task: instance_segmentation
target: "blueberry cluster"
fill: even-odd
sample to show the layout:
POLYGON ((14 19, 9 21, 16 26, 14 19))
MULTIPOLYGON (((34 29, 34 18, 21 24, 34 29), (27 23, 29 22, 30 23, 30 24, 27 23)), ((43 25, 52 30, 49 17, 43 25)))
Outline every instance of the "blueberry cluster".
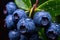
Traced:
POLYGON ((9 2, 8 4, 7 2, 6 8, 7 14, 8 14, 5 19, 5 24, 7 29, 9 30, 8 35, 9 39, 12 40, 43 40, 39 38, 38 32, 37 28, 39 27, 40 29, 41 27, 45 28, 45 33, 47 37, 51 39, 55 39, 60 33, 60 24, 54 23, 51 22, 52 17, 51 16, 49 12, 41 11, 35 13, 33 17, 33 19, 32 19, 28 17, 26 12, 24 10, 20 9, 18 9, 14 2, 9 2))
POLYGON ((45 29, 45 33, 47 37, 51 40, 55 40, 57 37, 58 36, 60 35, 60 24, 53 22, 52 23, 52 18, 49 12, 41 11, 39 12, 38 12, 34 15, 33 19, 36 26, 39 27, 43 27, 45 29))

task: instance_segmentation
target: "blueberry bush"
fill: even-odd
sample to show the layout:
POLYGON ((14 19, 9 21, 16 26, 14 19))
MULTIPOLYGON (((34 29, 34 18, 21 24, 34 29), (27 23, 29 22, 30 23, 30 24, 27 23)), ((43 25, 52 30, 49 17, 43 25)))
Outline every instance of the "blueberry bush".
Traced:
POLYGON ((5 6, 6 6, 6 10, 5 11, 7 12, 3 12, 7 14, 5 20, 5 24, 4 28, 5 26, 8 30, 8 34, 9 40, 60 40, 60 0, 14 0, 14 2, 12 2, 12 1, 7 3, 5 6))

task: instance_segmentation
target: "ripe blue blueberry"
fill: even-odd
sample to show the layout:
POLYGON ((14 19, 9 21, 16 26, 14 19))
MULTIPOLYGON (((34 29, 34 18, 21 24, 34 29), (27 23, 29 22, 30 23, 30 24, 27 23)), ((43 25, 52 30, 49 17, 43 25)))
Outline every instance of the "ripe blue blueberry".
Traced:
POLYGON ((24 39, 27 40, 39 40, 39 39, 36 29, 35 25, 32 19, 28 18, 23 18, 20 20, 19 21, 17 25, 17 28, 21 33, 23 36, 22 37, 24 38, 20 38, 24 40, 24 39))
POLYGON ((10 2, 6 4, 6 9, 8 14, 12 14, 17 8, 14 2, 10 2))
POLYGON ((22 35, 20 36, 20 40, 28 40, 28 38, 26 36, 22 35))
POLYGON ((39 40, 39 36, 36 34, 32 34, 34 35, 29 35, 31 36, 27 35, 29 36, 21 35, 21 36, 20 40, 39 40))
POLYGON ((60 33, 60 26, 59 25, 55 23, 51 23, 51 24, 47 31, 46 32, 47 37, 53 39, 55 39, 60 33))
POLYGON ((24 10, 20 9, 17 9, 13 14, 13 18, 14 22, 16 22, 22 18, 27 18, 27 16, 24 10))
POLYGON ((12 20, 12 15, 8 15, 5 19, 5 22, 7 29, 12 29, 14 25, 13 18, 12 20))
POLYGON ((8 35, 10 40, 18 40, 20 37, 20 33, 18 31, 14 30, 15 31, 10 31, 8 35))
POLYGON ((21 33, 31 32, 36 30, 35 27, 35 25, 32 19, 28 18, 23 18, 20 20, 19 21, 17 24, 17 29, 20 30, 21 33))
POLYGON ((30 40, 39 40, 39 36, 37 34, 33 34, 30 38, 30 40))
MULTIPOLYGON (((60 36, 60 32, 59 30, 59 34, 60 36)), ((60 24, 58 25, 60 26, 60 24)), ((60 27, 58 28, 60 29, 60 27)))
POLYGON ((49 12, 41 11, 42 12, 38 12, 34 15, 33 19, 36 25, 41 26, 42 25, 43 26, 47 26, 51 21, 51 14, 50 16, 49 12))

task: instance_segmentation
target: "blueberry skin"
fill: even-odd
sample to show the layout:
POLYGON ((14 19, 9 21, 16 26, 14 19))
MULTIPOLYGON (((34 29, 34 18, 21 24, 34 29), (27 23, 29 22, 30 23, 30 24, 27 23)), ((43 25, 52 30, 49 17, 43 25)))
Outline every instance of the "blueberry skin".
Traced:
POLYGON ((12 15, 8 15, 5 19, 5 23, 8 30, 9 29, 13 28, 14 24, 12 17, 12 15))
POLYGON ((37 34, 33 34, 30 38, 30 40, 39 40, 39 36, 37 34))
POLYGON ((6 9, 8 14, 12 14, 17 8, 14 2, 10 2, 6 4, 6 9))
POLYGON ((28 40, 28 38, 26 36, 22 35, 20 36, 20 40, 28 40))
POLYGON ((56 38, 60 33, 60 26, 59 25, 55 23, 51 23, 51 24, 47 31, 46 32, 47 37, 52 39, 56 39, 56 38))
POLYGON ((20 20, 19 21, 17 24, 17 28, 21 33, 23 35, 21 39, 22 39, 25 40, 23 39, 28 40, 39 40, 39 39, 36 29, 35 25, 32 19, 28 18, 23 18, 20 20), (22 27, 23 29, 21 29, 22 27), (23 27, 24 27, 25 28, 23 28, 23 27), (24 34, 24 32, 25 32, 25 33, 24 34))
POLYGON ((10 40, 16 40, 20 39, 20 33, 18 31, 14 30, 15 31, 10 31, 8 35, 10 40))
POLYGON ((21 32, 32 32, 36 30, 35 24, 34 23, 32 19, 28 18, 23 18, 20 20, 19 21, 17 24, 17 29, 21 31, 21 32), (26 27, 25 28, 21 30, 22 26, 26 27), (22 30, 23 30, 24 31, 22 31, 22 30))
MULTIPOLYGON (((60 32, 59 30, 59 34, 60 36, 60 32)), ((58 25, 60 26, 60 24, 58 25)), ((60 29, 60 27, 58 28, 60 29)))
POLYGON ((21 35, 21 36, 20 40, 39 40, 39 36, 37 34, 33 34, 32 36, 31 34, 29 38, 29 36, 21 35))
MULTIPOLYGON (((26 34, 28 35, 21 35, 21 36, 20 40, 40 40, 38 34, 34 33, 30 35, 26 34)), ((42 40, 42 39, 41 38, 41 40, 42 40)))
POLYGON ((27 18, 27 15, 25 11, 21 9, 17 9, 13 14, 13 19, 15 22, 23 18, 27 18), (19 17, 17 18, 15 18, 15 17, 16 14, 16 17, 19 17))
POLYGON ((36 13, 33 17, 33 19, 35 23, 35 24, 41 26, 39 25, 46 26, 50 21, 51 23, 51 16, 49 12, 42 11, 40 12, 36 12, 36 13))

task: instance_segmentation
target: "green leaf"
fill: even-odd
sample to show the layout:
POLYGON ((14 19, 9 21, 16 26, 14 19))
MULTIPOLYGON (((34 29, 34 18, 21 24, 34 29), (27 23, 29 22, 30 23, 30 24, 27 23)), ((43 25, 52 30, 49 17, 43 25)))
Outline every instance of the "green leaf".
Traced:
MULTIPOLYGON (((48 0, 38 0, 38 5, 39 5, 47 1, 48 0)), ((31 0, 32 4, 35 4, 36 0, 31 0)))
POLYGON ((39 6, 38 7, 37 9, 40 9, 50 12, 51 16, 52 16, 52 20, 55 21, 55 17, 59 15, 60 15, 60 0, 49 0, 39 6))
POLYGON ((30 10, 30 9, 32 5, 30 0, 15 0, 16 5, 20 8, 24 9, 25 10, 30 10))
POLYGON ((44 28, 40 28, 38 31, 40 37, 44 39, 42 40, 48 40, 48 39, 45 34, 45 29, 44 28))
POLYGON ((57 23, 60 23, 60 15, 56 16, 56 19, 57 23))
POLYGON ((40 29, 41 35, 43 38, 43 39, 47 40, 47 39, 44 32, 44 28, 42 28, 40 29))

